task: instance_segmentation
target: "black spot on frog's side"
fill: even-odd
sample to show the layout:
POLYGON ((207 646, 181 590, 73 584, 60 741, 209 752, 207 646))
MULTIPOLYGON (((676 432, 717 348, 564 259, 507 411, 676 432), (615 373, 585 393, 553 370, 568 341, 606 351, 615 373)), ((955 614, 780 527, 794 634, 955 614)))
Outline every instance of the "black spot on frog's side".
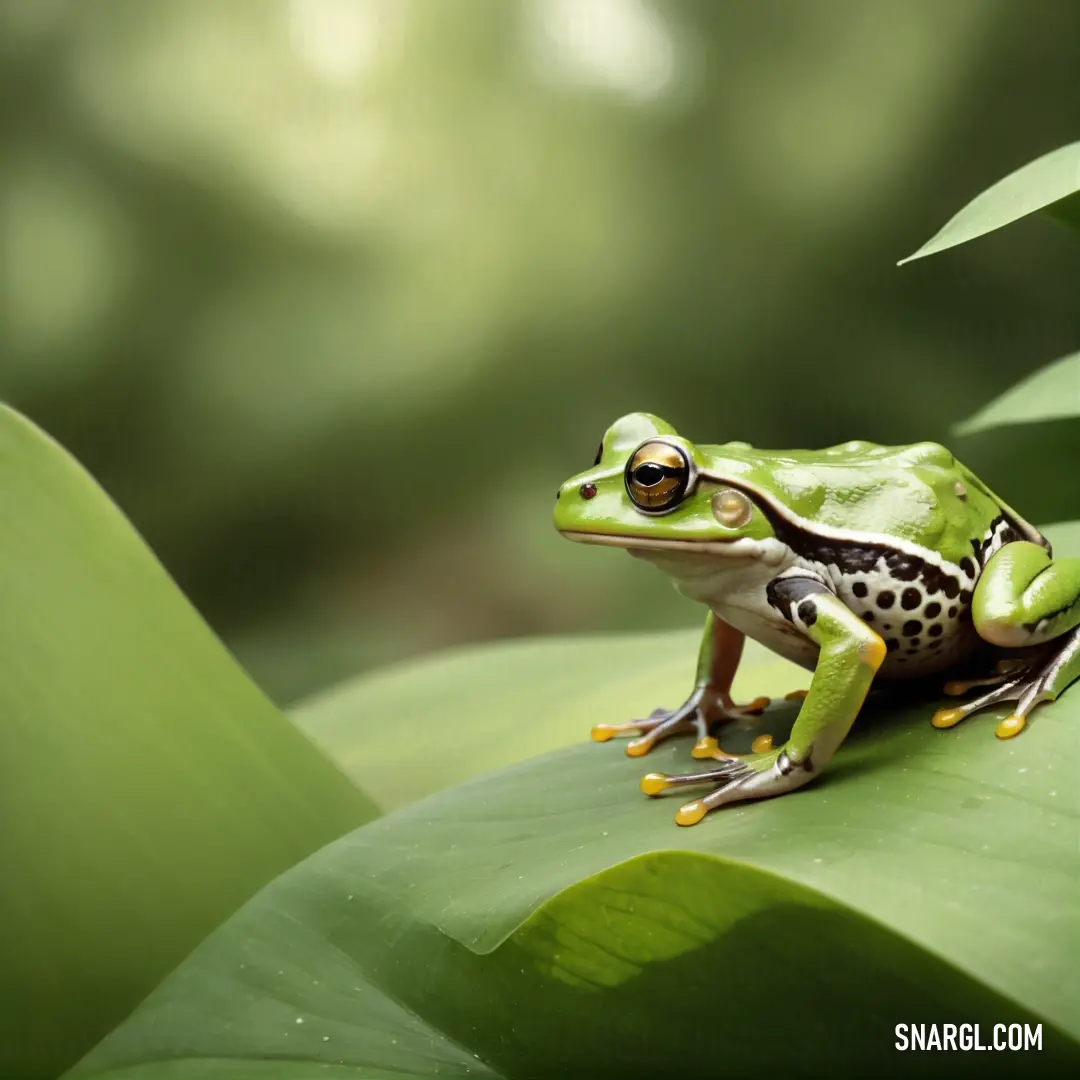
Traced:
POLYGON ((766 596, 769 604, 775 609, 789 622, 794 623, 795 614, 809 628, 817 619, 817 607, 812 598, 831 591, 820 579, 806 576, 777 577, 766 586, 766 596))
POLYGON ((790 534, 788 539, 789 545, 800 554, 814 562, 827 566, 835 566, 844 574, 867 573, 874 570, 885 549, 875 545, 850 544, 828 540, 801 533, 793 543, 790 534))
POLYGON ((959 591, 961 586, 959 579, 954 575, 931 564, 927 563, 922 566, 921 581, 928 595, 943 593, 949 599, 955 598, 959 591))
POLYGON ((895 594, 890 590, 884 590, 878 593, 877 600, 878 607, 884 610, 890 609, 893 605, 895 601, 895 594))
POLYGON ((886 556, 886 567, 893 578, 902 581, 914 581, 926 565, 922 559, 903 552, 893 551, 886 556))
POLYGON ((902 628, 902 634, 906 637, 914 637, 920 634, 922 630, 922 623, 918 620, 913 620, 906 621, 902 628))
POLYGON ((924 616, 928 619, 932 619, 941 613, 941 604, 935 601, 927 605, 924 610, 924 616))
POLYGON ((901 607, 906 610, 913 610, 919 607, 922 601, 922 592, 918 589, 913 587, 909 587, 904 589, 901 595, 901 607))

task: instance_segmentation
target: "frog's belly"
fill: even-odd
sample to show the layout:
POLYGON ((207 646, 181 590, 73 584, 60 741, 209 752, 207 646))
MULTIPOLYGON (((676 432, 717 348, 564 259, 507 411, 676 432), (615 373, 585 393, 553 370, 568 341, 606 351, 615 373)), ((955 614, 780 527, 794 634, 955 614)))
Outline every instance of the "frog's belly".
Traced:
POLYGON ((932 639, 941 643, 935 648, 927 642, 916 648, 905 647, 889 652, 878 673, 878 678, 893 679, 908 679, 942 673, 954 668, 973 654, 981 640, 970 622, 961 622, 948 629, 940 639, 932 639))
MULTIPOLYGON (((786 620, 774 618, 771 608, 767 613, 724 604, 712 604, 715 615, 780 656, 809 670, 816 668, 819 648, 786 620)), ((878 672, 878 678, 893 679, 918 678, 950 670, 972 654, 980 639, 971 627, 963 627, 943 638, 937 648, 897 651, 888 653, 878 672)))
MULTIPOLYGON (((722 620, 785 659, 811 670, 816 667, 819 647, 782 616, 767 600, 767 584, 789 564, 769 567, 753 561, 737 565, 681 559, 677 561, 667 558, 671 565, 665 568, 676 577, 677 588, 686 596, 705 604, 722 620)), ((942 612, 939 618, 940 633, 903 637, 902 614, 891 622, 872 625, 890 647, 877 676, 887 679, 917 678, 949 670, 972 653, 980 640, 971 623, 967 607, 961 610, 942 612)), ((849 590, 843 589, 840 598, 862 618, 862 608, 849 590)), ((650 561, 661 562, 660 558, 650 557, 650 561)))
POLYGON ((768 613, 724 604, 711 606, 716 616, 778 655, 810 670, 816 666, 819 650, 817 646, 786 620, 776 618, 773 609, 769 608, 768 613))

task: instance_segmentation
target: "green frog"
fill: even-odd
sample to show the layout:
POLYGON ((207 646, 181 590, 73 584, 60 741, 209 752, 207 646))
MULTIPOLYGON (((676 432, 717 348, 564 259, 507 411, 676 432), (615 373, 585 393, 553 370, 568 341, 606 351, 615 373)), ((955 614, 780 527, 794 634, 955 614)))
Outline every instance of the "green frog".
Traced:
POLYGON ((945 693, 960 696, 979 686, 984 693, 932 716, 935 727, 949 728, 976 711, 1008 701, 1013 711, 995 726, 1000 739, 1018 735, 1036 704, 1056 698, 1080 673, 1080 559, 1053 559, 1049 542, 938 443, 887 446, 856 440, 818 451, 761 450, 741 441, 698 447, 657 416, 634 412, 607 429, 592 467, 571 478, 559 490, 554 515, 556 528, 570 540, 623 548, 671 576, 680 593, 708 607, 693 690, 681 706, 623 724, 597 724, 592 737, 601 742, 628 732, 627 754, 640 757, 666 737, 685 731, 697 736, 691 754, 711 764, 691 774, 648 774, 640 785, 650 797, 683 785, 711 785, 712 791, 679 807, 675 822, 690 826, 726 803, 791 793, 821 773, 845 739, 874 681, 957 674, 976 663, 980 678, 946 681, 945 693), (764 697, 738 706, 729 693, 746 636, 814 672, 809 689, 787 696, 802 699, 789 739, 779 748, 760 735, 747 756, 726 753, 713 733, 722 722, 757 716, 770 703, 764 697))

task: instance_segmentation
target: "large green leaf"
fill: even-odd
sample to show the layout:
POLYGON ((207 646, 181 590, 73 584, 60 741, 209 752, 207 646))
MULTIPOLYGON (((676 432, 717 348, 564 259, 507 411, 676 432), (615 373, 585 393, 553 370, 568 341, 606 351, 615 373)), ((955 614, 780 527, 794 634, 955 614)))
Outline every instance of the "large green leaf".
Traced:
POLYGON ((1046 210, 1059 219, 1080 228, 1080 146, 1078 142, 1060 148, 1038 158, 1010 174, 975 198, 948 221, 939 232, 913 254, 900 261, 900 265, 922 257, 940 252, 983 235, 1040 210, 1046 210))
POLYGON ((56 1075, 105 1034, 214 927, 281 870, 374 815, 373 805, 266 700, 211 633, 108 498, 64 452, 18 415, 0 408, 0 866, 0 1076, 20 1079, 56 1075))
MULTIPOLYGON (((693 766, 686 739, 661 746, 646 762, 626 758, 617 744, 575 745, 479 778, 397 810, 332 844, 274 882, 215 934, 76 1070, 80 1078, 206 1077, 305 1078, 312 1075, 580 1077, 1070 1075, 1080 1066, 1080 951, 1076 899, 1080 876, 1080 790, 1071 778, 1080 743, 1080 689, 1039 710, 1028 731, 1008 743, 994 739, 992 714, 940 732, 927 723, 935 703, 892 694, 868 709, 825 777, 788 797, 726 808, 686 831, 671 823, 675 801, 640 796, 636 782, 645 769, 685 770, 693 766), (1043 1023, 1042 1054, 899 1054, 893 1050, 896 1023, 980 1023, 987 1043, 995 1023, 1043 1023)), ((675 695, 685 684, 665 648, 642 652, 640 638, 606 643, 580 641, 569 655, 586 691, 619 684, 630 669, 644 689, 638 710, 675 695)), ((516 667, 517 680, 508 687, 504 649, 458 660, 490 707, 514 725, 519 703, 565 684, 567 654, 552 647, 516 667)), ((440 747, 416 748, 407 704, 383 689, 381 723, 397 725, 402 742, 401 771, 440 747)), ((786 702, 769 711, 767 725, 780 735, 796 709, 786 702)), ((438 667, 443 686, 455 687, 453 661, 438 667)), ((1065 547, 1080 535, 1064 527, 1049 531, 1065 547)))
MULTIPOLYGON (((360 677, 316 698, 292 712, 297 724, 387 810, 474 776, 587 738, 595 722, 614 722, 649 713, 657 705, 673 706, 685 698, 693 676, 700 630, 682 632, 516 642, 458 650, 360 677)), ((752 641, 747 644, 733 691, 747 700, 760 693, 780 695, 808 684, 809 672, 777 657, 752 641)))

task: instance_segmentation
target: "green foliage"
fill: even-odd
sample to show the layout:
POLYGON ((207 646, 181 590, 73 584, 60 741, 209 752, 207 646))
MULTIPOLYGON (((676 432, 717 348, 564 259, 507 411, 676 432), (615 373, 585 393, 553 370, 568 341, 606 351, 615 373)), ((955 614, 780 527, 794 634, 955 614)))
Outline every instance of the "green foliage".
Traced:
MULTIPOLYGON (((288 32, 268 31, 271 8, 117 1, 38 16, 23 2, 2 10, 4 100, 38 100, 34 86, 78 87, 4 124, 2 391, 36 408, 81 447, 212 611, 278 629, 247 638, 248 651, 278 688, 312 683, 311 671, 355 667, 431 640, 567 625, 638 625, 665 609, 634 566, 632 590, 607 552, 550 553, 537 538, 554 476, 585 460, 600 424, 641 405, 773 445, 838 441, 872 418, 874 439, 925 438, 1004 375, 1015 354, 990 328, 988 348, 932 333, 958 301, 937 289, 919 324, 876 294, 855 241, 845 259, 836 237, 870 237, 876 198, 888 225, 900 204, 886 182, 932 120, 913 88, 960 89, 987 5, 875 13, 897 58, 866 94, 862 4, 794 10, 773 45, 755 5, 661 9, 630 30, 652 80, 560 45, 557 22, 520 26, 494 6, 410 5, 418 14, 360 28, 380 63, 362 75, 362 110, 341 88, 350 35, 290 4, 288 32), (794 94, 761 70, 802 40, 830 42, 830 78, 794 94), (815 384, 842 387, 826 411, 775 388, 812 355, 815 384), (695 39, 745 42, 694 89, 695 39), (263 554, 239 589, 229 549, 263 554), (283 595, 306 573, 301 617, 283 595), (275 123, 251 110, 275 86, 275 123), (873 350, 874 379, 851 361, 873 350), (657 356, 679 378, 657 380, 657 356)), ((1040 1075, 1075 1074, 1080 1058, 1075 909, 1078 795, 1066 768, 1080 719, 1080 689, 1039 710, 1024 738, 1001 744, 987 715, 941 733, 927 723, 935 702, 894 692, 871 703, 827 776, 793 796, 727 808, 691 831, 672 825, 673 799, 646 800, 635 788, 644 769, 690 769, 686 739, 666 744, 644 763, 585 739, 592 722, 623 719, 685 696, 697 632, 521 641, 405 664, 322 694, 286 719, 244 675, 100 489, 34 427, 0 412, 0 821, 0 1075, 50 1078, 105 1037, 71 1075, 86 1078, 462 1077, 896 1074, 892 1026, 901 1021, 1043 1023, 1040 1075)), ((1074 462, 1080 458, 1079 353, 1021 382, 956 428, 955 452, 1030 519, 1048 520, 1057 555, 1080 554, 1074 462)), ((979 196, 905 262, 955 246, 1037 211, 1080 225, 1080 142, 1041 157, 979 196)), ((735 691, 784 693, 807 676, 750 645, 735 691)), ((921 1058, 922 1075, 1014 1075, 1008 1054, 921 1058)), ((1046 284, 1007 259, 986 271, 1002 297, 1043 302, 1046 284)), ((796 711, 781 701, 761 721, 779 740, 796 711)), ((750 731, 723 732, 728 749, 747 750, 750 731)))
POLYGON ((1020 168, 978 196, 949 220, 938 233, 912 255, 900 261, 900 265, 950 248, 989 233, 1030 214, 1044 210, 1070 225, 1080 227, 1080 141, 1051 152, 1020 168))
POLYGON ((949 445, 961 460, 989 482, 995 491, 1032 520, 1069 519, 1078 512, 1076 464, 1080 456, 1080 352, 1063 358, 1027 377, 957 426, 949 445))
POLYGON ((270 879, 324 844, 373 816, 374 808, 264 697, 222 647, 100 488, 55 444, 10 410, 0 408, 0 764, 0 860, 4 881, 0 898, 0 1075, 21 1080, 58 1074, 110 1029, 213 928, 270 879))
POLYGON ((1022 380, 957 427, 957 432, 962 435, 1001 427, 1056 419, 1080 417, 1080 351, 1057 360, 1022 380))
MULTIPOLYGON (((1033 519, 1066 518, 1077 512, 1074 462, 1080 458, 1080 400, 1080 352, 1062 358, 1030 374, 954 428, 953 450, 1000 494, 1033 519)), ((959 245, 1041 210, 1080 229, 1080 141, 1050 152, 1010 174, 970 202, 930 240, 901 264, 959 245)))
MULTIPOLYGON (((684 770, 691 766, 686 738, 660 748, 645 761, 628 759, 617 744, 575 746, 496 772, 397 810, 328 847, 271 885, 207 942, 81 1069, 78 1076, 141 1076, 130 1067, 178 1056, 193 1074, 221 1057, 247 1062, 251 1077, 304 1077, 307 1063, 347 1064, 361 1074, 452 1075, 636 1077, 710 1075, 721 1041, 726 1073, 747 1076, 761 1056, 761 1025, 775 1020, 799 1036, 769 1043, 769 1063, 778 1075, 804 1075, 811 1045, 818 1075, 894 1075, 892 1025, 904 1020, 1044 1022, 1048 1045, 1039 1073, 1080 1066, 1080 993, 1070 941, 1077 870, 1076 817, 1080 804, 1065 761, 1047 749, 1069 743, 1080 719, 1080 697, 1042 708, 1028 735, 1006 744, 996 739, 988 714, 944 733, 929 726, 934 702, 885 700, 870 708, 826 778, 795 795, 725 810, 694 829, 678 830, 670 817, 680 798, 649 800, 637 792, 637 780, 646 769, 684 770)), ((501 725, 527 740, 534 713, 512 707, 506 649, 435 662, 433 674, 476 708, 461 726, 489 732, 501 725)), ((661 641, 576 642, 573 657, 599 686, 616 686, 634 669, 637 707, 677 696, 686 684, 661 641)), ((397 760, 381 759, 387 775, 406 778, 416 765, 415 742, 400 720, 413 714, 410 685, 400 679, 396 695, 379 687, 382 714, 357 713, 355 746, 381 743, 377 726, 399 734, 397 760)), ((512 698, 526 702, 566 683, 566 655, 547 642, 517 658, 512 698)), ((593 718, 616 718, 633 706, 618 693, 608 707, 593 699, 593 718)), ((930 1075, 954 1075, 965 1063, 950 1054, 925 1063, 930 1075)), ((793 718, 795 705, 780 704, 765 722, 778 735, 793 718)), ((727 745, 744 750, 750 734, 729 734, 727 745)), ((692 643, 680 633, 670 643, 682 650, 692 643)), ((971 1076, 989 1065, 974 1054, 971 1076)))

